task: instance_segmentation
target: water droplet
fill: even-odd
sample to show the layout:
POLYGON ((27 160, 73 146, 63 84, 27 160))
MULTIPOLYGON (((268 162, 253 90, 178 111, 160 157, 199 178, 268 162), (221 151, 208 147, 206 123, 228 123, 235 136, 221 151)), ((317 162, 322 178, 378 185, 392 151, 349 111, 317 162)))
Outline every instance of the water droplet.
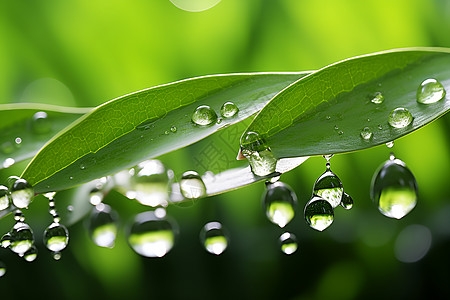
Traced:
POLYGON ((5 209, 9 207, 10 201, 9 191, 7 187, 2 185, 0 185, 0 211, 5 209))
POLYGON ((168 173, 163 163, 158 160, 148 160, 143 162, 142 162, 135 167, 135 172, 131 179, 131 184, 132 188, 135 192, 135 199, 142 204, 145 205, 154 207, 159 206, 168 206, 169 190, 169 180, 168 173))
POLYGON ((326 118, 326 120, 331 120, 331 116, 327 115, 326 118))
POLYGON ((201 177, 197 172, 193 171, 188 171, 183 173, 179 183, 181 192, 184 197, 190 199, 196 199, 201 198, 206 196, 206 188, 204 183, 201 177))
POLYGON ((192 122, 193 122, 198 125, 204 126, 209 125, 216 122, 217 118, 217 116, 214 110, 210 107, 206 105, 202 105, 198 107, 197 107, 192 116, 192 122))
POLYGON ((360 134, 363 139, 366 140, 370 140, 372 138, 373 134, 369 127, 366 127, 362 129, 360 134))
POLYGON ((231 117, 235 116, 239 109, 238 108, 233 102, 227 102, 223 104, 220 110, 221 115, 225 118, 231 118, 231 117))
POLYGON ((34 242, 34 238, 33 233, 29 225, 23 222, 17 221, 13 227, 10 233, 11 241, 9 248, 14 252, 22 256, 33 246, 34 242))
POLYGON ((3 163, 3 168, 8 168, 15 164, 15 160, 12 158, 6 158, 4 162, 3 163))
POLYGON ((263 196, 263 205, 267 218, 273 223, 277 225, 282 228, 286 226, 290 222, 294 216, 295 212, 295 208, 297 203, 297 198, 295 192, 286 184, 282 182, 274 182, 276 183, 266 185, 268 186, 263 196))
POLYGON ((0 245, 4 248, 8 248, 11 244, 12 238, 11 239, 11 235, 8 231, 7 233, 3 235, 0 241, 0 245))
POLYGON ((412 122, 413 118, 409 110, 400 107, 393 110, 391 112, 389 116, 389 120, 388 120, 390 125, 395 128, 403 128, 407 126, 412 122))
POLYGON ((52 124, 51 123, 46 112, 37 112, 33 115, 32 120, 32 131, 38 134, 45 134, 51 131, 52 124))
POLYGON ((446 92, 443 86, 440 82, 435 79, 427 79, 422 82, 417 91, 417 102, 424 104, 431 104, 437 102, 441 100, 445 97, 446 93, 446 92))
POLYGON ((381 124, 377 126, 379 130, 382 130, 383 128, 383 126, 381 124))
POLYGON ((61 259, 62 255, 60 252, 53 252, 52 257, 53 255, 53 259, 58 261, 59 260, 61 259))
POLYGON ((281 247, 282 252, 288 255, 290 255, 296 252, 298 248, 297 238, 294 234, 287 232, 286 232, 281 235, 279 239, 281 247))
POLYGON ((389 141, 391 142, 386 143, 386 145, 388 148, 392 148, 394 145, 394 141, 389 141))
POLYGON ((203 227, 200 233, 200 239, 205 248, 208 252, 212 254, 219 255, 223 253, 226 249, 228 245, 228 238, 223 227, 221 223, 217 222, 209 222, 203 227))
POLYGON ((180 9, 187 11, 194 12, 200 12, 211 8, 218 4, 221 0, 170 0, 174 5, 180 9))
POLYGON ((260 137, 258 133, 254 132, 246 132, 241 139, 241 150, 242 154, 246 157, 249 162, 252 171, 255 175, 260 176, 266 176, 274 172, 275 172, 277 160, 273 155, 269 147, 266 145, 264 140, 260 137))
POLYGON ((352 208, 353 206, 353 200, 351 196, 344 192, 342 198, 342 200, 340 204, 343 207, 348 210, 352 208))
POLYGON ((338 133, 339 135, 343 135, 344 132, 341 130, 339 130, 338 133))
POLYGON ((0 277, 4 276, 5 275, 7 268, 6 270, 6 266, 1 260, 0 262, 0 277))
POLYGON ((134 220, 134 222, 130 229, 128 237, 128 241, 133 250, 140 255, 147 257, 162 257, 171 250, 174 244, 177 227, 173 220, 166 218, 158 218, 153 211, 149 211, 137 215, 134 220))
POLYGON ((19 148, 21 146, 22 140, 20 137, 16 137, 14 141, 15 141, 16 148, 17 146, 19 148))
POLYGON ((168 133, 170 132, 166 130, 164 133, 166 135, 170 134, 168 133))
POLYGON ((34 195, 34 191, 31 185, 24 179, 17 179, 12 186, 11 191, 11 196, 13 204, 18 208, 27 208, 33 199, 34 195))
POLYGON ((172 125, 170 129, 171 131, 171 132, 175 133, 177 131, 177 127, 173 125, 173 127, 172 125))
POLYGON ((50 251, 54 252, 58 252, 62 250, 67 246, 69 239, 69 232, 65 226, 56 222, 54 222, 46 228, 44 232, 43 241, 45 245, 50 251))
POLYGON ((343 187, 342 183, 338 177, 330 170, 327 165, 327 169, 316 181, 313 188, 313 194, 318 196, 329 202, 333 208, 337 207, 342 201, 343 187))
POLYGON ((383 103, 384 99, 384 97, 381 92, 376 92, 371 100, 371 102, 375 104, 379 104, 383 103))
POLYGON ((379 211, 386 216, 392 218, 400 219, 410 212, 416 205, 418 196, 417 183, 412 172, 408 169, 403 161, 394 158, 387 161, 375 172, 371 185, 371 197, 373 201, 378 207, 379 211))
POLYGON ((24 253, 24 259, 29 262, 33 262, 37 258, 38 254, 38 252, 37 248, 33 245, 28 251, 24 253))
POLYGON ((118 222, 118 214, 108 205, 101 203, 93 208, 90 216, 88 220, 88 227, 90 236, 93 241, 97 246, 110 248, 114 248, 115 240, 117 235, 118 229, 117 220, 118 222))
POLYGON ((323 155, 323 157, 327 160, 325 161, 330 162, 331 158, 335 155, 333 154, 329 154, 327 155, 323 155))
POLYGON ((321 231, 327 228, 332 224, 334 217, 334 213, 333 208, 329 202, 318 196, 313 196, 311 200, 306 204, 304 212, 305 218, 310 227, 316 230, 321 231))

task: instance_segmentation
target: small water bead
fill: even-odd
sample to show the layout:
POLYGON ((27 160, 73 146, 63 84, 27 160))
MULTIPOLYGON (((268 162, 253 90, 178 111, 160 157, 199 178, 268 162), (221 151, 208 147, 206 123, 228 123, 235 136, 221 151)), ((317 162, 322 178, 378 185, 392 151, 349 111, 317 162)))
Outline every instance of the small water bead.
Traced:
POLYGON ((366 127, 362 129, 360 134, 363 139, 366 140, 370 140, 372 138, 373 134, 370 128, 368 127, 366 127))
POLYGON ((27 208, 29 204, 30 204, 34 197, 34 191, 32 186, 24 179, 17 179, 13 184, 11 190, 11 196, 13 204, 18 208, 27 208))
POLYGON ((380 130, 384 129, 383 128, 383 126, 381 124, 376 127, 380 130))
POLYGON ((393 110, 392 110, 389 116, 389 120, 388 121, 391 126, 395 128, 404 128, 411 124, 413 120, 413 118, 410 112, 406 108, 402 108, 400 107, 393 110))
POLYGON ((32 131, 38 134, 44 134, 50 132, 51 130, 52 125, 50 121, 46 112, 37 112, 33 115, 32 120, 32 131))
POLYGON ((172 125, 170 129, 171 131, 171 132, 175 133, 177 131, 177 127, 173 125, 173 127, 172 125))
POLYGON ((164 133, 166 135, 170 134, 168 133, 170 132, 166 130, 164 133))
POLYGON ((445 98, 446 92, 443 86, 440 82, 435 79, 427 79, 422 82, 417 91, 417 102, 419 103, 426 104, 430 104, 435 103, 445 98))
POLYGON ((108 205, 101 203, 93 208, 90 216, 88 220, 88 228, 90 236, 93 242, 98 246, 102 247, 113 248, 114 246, 118 230, 118 214, 108 205))
POLYGON ((345 133, 341 130, 339 130, 338 133, 339 135, 343 135, 345 133))
POLYGON ((383 103, 384 99, 384 97, 381 92, 376 92, 371 100, 371 102, 375 104, 379 104, 383 103))
POLYGON ((342 200, 340 204, 343 207, 348 210, 350 210, 353 206, 353 200, 351 196, 344 192, 343 197, 342 195, 342 200))
POLYGON ((402 161, 393 157, 387 161, 375 172, 371 185, 371 196, 372 200, 382 214, 388 217, 393 218, 400 219, 410 212, 416 205, 418 196, 417 183, 414 176, 403 161, 402 161))
POLYGON ((388 148, 392 148, 394 145, 394 141, 389 141, 391 142, 386 143, 386 145, 388 148))
POLYGON ((136 166, 134 175, 131 178, 131 184, 132 188, 135 192, 135 199, 142 204, 153 207, 160 206, 167 206, 169 198, 169 178, 168 173, 163 163, 158 160, 147 160, 142 162, 136 166))
POLYGON ((26 261, 31 262, 32 262, 36 259, 38 255, 38 251, 36 247, 34 245, 26 252, 25 252, 23 257, 26 261))
POLYGON ((242 137, 240 142, 241 144, 241 152, 249 162, 252 171, 255 175, 260 176, 266 176, 272 173, 276 170, 277 159, 273 155, 270 149, 266 144, 264 140, 260 137, 258 133, 254 132, 246 132, 242 137))
POLYGON ((6 158, 3 163, 2 166, 3 164, 3 168, 8 168, 15 164, 15 160, 12 158, 6 158))
POLYGON ((223 104, 220 110, 222 117, 226 118, 230 118, 236 115, 236 114, 239 110, 237 106, 232 102, 227 102, 223 104))
POLYGON ((8 208, 10 203, 10 197, 8 188, 6 186, 0 185, 0 211, 8 208))
POLYGON ((206 196, 206 187, 201 177, 197 172, 193 171, 188 171, 183 173, 179 183, 181 192, 184 197, 188 199, 196 199, 201 198, 206 196))
POLYGON ((297 237, 293 234, 288 232, 284 232, 280 237, 279 240, 281 247, 282 252, 288 255, 290 255, 296 252, 298 248, 297 237))
POLYGON ((146 257, 162 257, 168 253, 172 248, 174 244, 177 229, 176 224, 173 220, 166 218, 159 218, 152 210, 147 212, 141 213, 136 216, 128 234, 128 241, 132 249, 139 254, 146 257))
POLYGON ((343 187, 342 183, 338 177, 331 171, 329 167, 329 163, 327 163, 327 169, 316 181, 313 188, 313 194, 318 196, 324 199, 330 203, 334 209, 336 207, 341 203, 343 192, 343 187))
POLYGON ((282 228, 286 226, 293 218, 295 213, 295 208, 297 204, 297 198, 295 192, 286 184, 282 182, 274 182, 276 183, 266 185, 268 186, 263 196, 263 207, 265 211, 267 218, 273 223, 277 225, 282 228))
POLYGON ((33 246, 34 242, 34 236, 32 230, 29 225, 23 222, 19 221, 15 223, 10 233, 11 242, 9 246, 10 250, 22 256, 33 246))
POLYGON ((52 256, 54 260, 58 261, 59 260, 61 259, 62 255, 60 252, 53 252, 52 256))
POLYGON ((313 196, 310 201, 306 204, 304 212, 306 222, 315 230, 322 231, 329 227, 332 223, 334 218, 334 213, 333 208, 330 203, 326 200, 318 196, 313 196))
POLYGON ((223 253, 226 249, 228 245, 228 238, 223 227, 221 223, 217 222, 210 222, 205 224, 200 233, 200 239, 205 248, 208 252, 212 254, 219 255, 223 253))
POLYGON ((11 244, 12 240, 11 234, 8 232, 6 233, 5 233, 2 237, 0 241, 0 245, 4 248, 8 248, 11 244))
POLYGON ((210 107, 206 105, 202 105, 198 107, 197 107, 192 116, 192 122, 193 122, 198 125, 205 126, 215 123, 217 119, 217 116, 214 110, 210 107))
POLYGON ((14 148, 13 144, 9 141, 5 141, 7 142, 2 143, 0 147, 2 152, 5 154, 12 154, 10 153, 14 152, 14 148))
POLYGON ((69 239, 69 233, 66 227, 58 222, 53 222, 45 229, 43 237, 43 241, 45 245, 50 251, 54 252, 58 252, 62 250, 67 246, 69 239))

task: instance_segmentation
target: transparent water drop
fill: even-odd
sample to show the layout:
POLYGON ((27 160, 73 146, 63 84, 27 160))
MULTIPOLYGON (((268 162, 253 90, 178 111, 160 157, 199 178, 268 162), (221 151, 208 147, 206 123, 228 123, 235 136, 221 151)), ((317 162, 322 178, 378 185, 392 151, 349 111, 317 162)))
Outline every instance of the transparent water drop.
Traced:
POLYGON ((172 125, 170 129, 171 131, 171 132, 175 133, 177 131, 177 127, 173 125, 173 127, 172 125))
POLYGON ((271 222, 277 225, 282 228, 286 226, 293 218, 295 213, 295 208, 297 204, 297 198, 295 193, 290 186, 282 182, 277 182, 270 184, 268 184, 265 192, 263 195, 263 207, 267 217, 271 222))
POLYGON ((11 191, 11 196, 13 204, 18 208, 27 208, 29 204, 30 204, 34 197, 34 191, 32 186, 24 179, 17 179, 12 186, 11 191))
POLYGON ((108 205, 101 203, 93 208, 90 216, 88 220, 88 226, 89 234, 93 242, 98 246, 102 247, 113 248, 114 246, 118 230, 118 214, 108 205))
POLYGON ((11 234, 8 232, 6 233, 5 233, 2 237, 0 241, 0 245, 4 248, 8 248, 11 244, 12 240, 11 234))
POLYGON ((20 148, 22 143, 22 138, 18 137, 16 137, 14 141, 15 143, 16 148, 20 148))
POLYGON ((168 173, 163 163, 158 160, 147 160, 142 162, 135 167, 135 172, 131 179, 131 186, 135 193, 135 199, 142 204, 153 207, 160 206, 167 206, 169 198, 169 180, 168 173))
POLYGON ((344 192, 343 197, 342 195, 342 200, 340 204, 343 207, 348 210, 352 208, 353 206, 353 200, 351 196, 344 192))
POLYGON ((381 92, 376 92, 371 100, 371 102, 375 104, 379 104, 383 103, 384 99, 384 97, 381 92))
POLYGON ((3 163, 2 166, 3 164, 3 168, 8 168, 15 164, 15 160, 12 158, 6 158, 3 163))
POLYGON ((266 176, 274 172, 275 172, 277 160, 273 155, 270 149, 266 144, 264 140, 260 137, 258 133, 254 132, 246 132, 242 137, 240 142, 241 144, 241 152, 249 162, 252 171, 255 175, 260 176, 266 176))
POLYGON ((54 252, 58 252, 62 250, 67 246, 69 239, 69 232, 65 226, 57 222, 53 222, 45 229, 43 237, 43 241, 45 245, 50 251, 54 252))
POLYGON ((341 203, 342 199, 343 191, 343 187, 342 183, 338 177, 329 169, 329 164, 327 164, 327 169, 316 181, 313 188, 313 194, 318 196, 329 202, 333 208, 337 207, 341 203))
POLYGON ((370 140, 372 138, 373 134, 370 128, 368 127, 364 127, 361 131, 360 133, 361 137, 365 140, 370 140))
POLYGON ((395 128, 402 128, 406 127, 412 123, 413 119, 413 118, 410 112, 405 108, 398 107, 391 111, 388 121, 391 126, 395 128))
POLYGON ((0 262, 0 277, 2 277, 5 275, 7 268, 6 270, 6 266, 1 260, 0 262))
POLYGON ((416 205, 418 196, 417 183, 414 176, 403 161, 394 158, 387 161, 375 172, 371 185, 371 196, 372 200, 378 208, 381 213, 386 216, 392 218, 400 219, 409 213, 416 205))
POLYGON ((191 12, 199 12, 207 10, 213 7, 218 4, 221 0, 170 0, 175 6, 183 10, 191 12))
POLYGON ((52 255, 53 259, 58 261, 59 260, 60 260, 62 256, 61 252, 53 252, 52 255))
POLYGON ((229 240, 225 231, 221 223, 217 222, 210 222, 205 224, 200 233, 200 238, 201 242, 204 246, 207 251, 212 254, 219 255, 223 253, 226 249, 228 245, 229 240))
POLYGON ((236 115, 236 114, 239 110, 237 106, 232 102, 227 102, 223 104, 220 110, 222 117, 226 118, 230 118, 236 115))
POLYGON ((202 105, 198 107, 197 107, 192 116, 192 122, 193 122, 198 125, 204 126, 212 124, 216 122, 217 118, 217 116, 214 110, 210 107, 206 105, 202 105))
POLYGON ((201 177, 197 172, 193 171, 188 171, 183 173, 179 183, 181 192, 184 197, 188 199, 196 199, 201 198, 206 196, 206 188, 204 183, 201 177))
POLYGON ((389 141, 391 142, 386 143, 386 145, 388 148, 392 148, 394 145, 394 141, 389 141))
POLYGON ((290 255, 296 252, 298 248, 297 237, 293 234, 288 232, 285 232, 280 236, 279 240, 282 252, 288 255, 290 255))
POLYGON ((6 186, 0 185, 0 211, 8 208, 10 203, 10 197, 8 188, 6 186))
POLYGON ((437 102, 441 100, 445 97, 446 93, 446 92, 443 86, 440 82, 435 79, 427 79, 422 82, 417 91, 417 101, 418 103, 427 104, 431 104, 437 102))
POLYGON ((167 130, 163 133, 166 135, 170 134, 169 133, 169 131, 167 130))
POLYGON ((10 250, 22 256, 33 246, 34 242, 34 238, 32 230, 28 224, 20 221, 17 221, 10 232, 11 242, 9 246, 10 250))
POLYGON ((157 217, 153 211, 150 211, 141 213, 136 216, 128 234, 128 240, 129 244, 134 251, 139 254, 146 257, 162 257, 170 251, 174 245, 176 232, 177 230, 176 223, 172 220, 166 217, 162 218, 157 217))
POLYGON ((339 135, 343 135, 345 133, 341 130, 339 130, 338 133, 339 135))
POLYGON ((38 251, 36 247, 34 245, 26 252, 25 252, 23 257, 26 261, 31 262, 32 262, 36 259, 38 255, 38 251))
POLYGON ((40 111, 42 112, 37 112, 33 115, 32 120, 32 128, 33 132, 39 134, 43 134, 47 133, 51 131, 52 124, 48 117, 47 113, 40 111))
POLYGON ((306 204, 304 212, 306 222, 315 230, 322 231, 329 227, 332 223, 334 218, 334 213, 333 208, 330 203, 326 200, 318 196, 313 196, 310 201, 306 204))

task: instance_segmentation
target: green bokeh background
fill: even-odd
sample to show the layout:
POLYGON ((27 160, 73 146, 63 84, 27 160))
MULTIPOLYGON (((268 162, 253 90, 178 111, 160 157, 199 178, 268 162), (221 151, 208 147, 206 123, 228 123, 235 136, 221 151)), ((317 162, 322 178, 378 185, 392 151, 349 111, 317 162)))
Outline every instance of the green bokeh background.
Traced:
MULTIPOLYGON (((389 149, 382 147, 337 156, 332 159, 332 167, 356 202, 351 212, 336 208, 334 225, 322 233, 309 229, 303 219, 303 208, 310 196, 314 181, 325 169, 323 158, 312 158, 298 168, 282 176, 282 180, 292 186, 299 198, 296 217, 285 229, 296 234, 299 241, 299 250, 291 256, 282 254, 276 241, 283 232, 266 219, 261 207, 264 184, 260 183, 232 192, 199 201, 191 207, 169 207, 168 213, 178 221, 180 232, 176 246, 162 259, 141 258, 128 247, 125 236, 126 225, 135 213, 146 209, 135 203, 114 195, 105 200, 120 213, 122 227, 114 249, 98 248, 90 241, 83 221, 70 227, 70 242, 60 261, 54 261, 41 243, 42 231, 50 222, 45 200, 37 198, 25 213, 35 233, 40 254, 36 262, 28 263, 6 250, 0 249, 0 259, 7 264, 8 271, 0 281, 2 296, 55 297, 66 299, 104 298, 113 299, 135 298, 192 299, 298 299, 425 298, 431 291, 441 297, 448 295, 450 235, 450 197, 447 191, 450 147, 450 116, 445 116, 422 129, 395 142, 394 150, 397 157, 405 161, 418 180, 420 198, 416 208, 402 220, 391 220, 380 214, 369 199, 370 181, 375 170, 389 155, 389 149), (229 231, 231 242, 226 252, 218 257, 208 254, 201 246, 198 235, 203 225, 210 220, 220 220, 229 231), (431 231, 432 244, 426 256, 415 263, 399 262, 396 251, 399 247, 417 249, 425 240, 419 236, 412 236, 409 244, 402 244, 398 236, 413 223, 423 225, 431 231)), ((201 75, 235 72, 314 70, 349 57, 394 48, 421 46, 450 47, 450 0, 345 0, 341 1, 267 0, 224 0, 209 10, 194 13, 179 9, 168 0, 78 0, 0 1, 0 103, 35 102, 72 106, 95 106, 121 95, 160 84, 201 75)), ((166 155, 163 159, 177 173, 198 166, 197 160, 209 161, 200 153, 211 144, 226 153, 226 160, 233 166, 238 143, 235 134, 226 139, 219 137, 166 155)), ((11 216, 0 220, 1 233, 7 232, 14 222, 11 216)), ((25 164, 19 164, 1 172, 1 176, 20 173, 25 164)))

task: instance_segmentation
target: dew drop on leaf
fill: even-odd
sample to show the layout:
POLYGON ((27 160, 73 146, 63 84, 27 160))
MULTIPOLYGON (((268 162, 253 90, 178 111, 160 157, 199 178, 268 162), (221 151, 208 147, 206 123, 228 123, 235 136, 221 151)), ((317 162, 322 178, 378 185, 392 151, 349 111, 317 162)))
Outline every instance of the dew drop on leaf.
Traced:
POLYGON ((281 235, 279 239, 280 245, 282 252, 288 255, 290 255, 296 252, 298 248, 298 244, 296 236, 294 234, 287 232, 286 232, 281 235))
POLYGON ((47 113, 40 111, 42 112, 37 112, 33 115, 32 120, 32 129, 34 133, 40 134, 44 134, 50 132, 51 130, 52 125, 48 117, 47 113))
POLYGON ((306 204, 304 212, 306 222, 315 230, 322 231, 329 227, 332 223, 334 218, 334 213, 333 208, 329 202, 318 196, 313 196, 310 201, 306 204))
POLYGON ((8 188, 6 186, 0 185, 0 211, 8 208, 10 203, 10 199, 9 192, 8 188))
POLYGON ((361 134, 361 137, 365 140, 370 140, 372 138, 373 134, 369 127, 364 127, 361 131, 360 136, 361 134))
POLYGON ((383 103, 384 99, 384 97, 381 92, 377 92, 373 95, 373 99, 372 97, 371 102, 375 104, 379 104, 383 103))
POLYGON ((55 252, 59 252, 64 249, 65 249, 68 243, 69 239, 69 232, 65 226, 57 222, 54 222, 45 229, 43 237, 43 241, 45 245, 50 251, 55 252))
POLYGON ((181 192, 184 197, 188 199, 196 199, 201 198, 206 196, 206 188, 204 183, 201 177, 197 172, 193 171, 188 171, 183 173, 179 183, 181 192))
POLYGON ((266 144, 264 140, 260 137, 258 133, 254 132, 246 132, 241 139, 241 152, 249 162, 252 171, 255 175, 260 176, 266 176, 276 171, 276 167, 277 161, 273 155, 270 149, 266 144))
POLYGON ((173 125, 173 127, 172 125, 170 129, 171 131, 171 132, 175 133, 177 131, 177 127, 173 125))
POLYGON ((136 194, 135 195, 136 200, 142 204, 153 207, 160 206, 168 206, 169 190, 169 179, 168 172, 162 162, 158 160, 147 160, 142 162, 135 167, 135 172, 131 179, 131 187, 136 194))
POLYGON ((391 111, 388 121, 391 126, 395 128, 402 128, 406 127, 412 123, 413 118, 410 112, 405 108, 398 107, 391 111))
POLYGON ((214 110, 210 107, 206 105, 202 105, 198 107, 197 107, 194 112, 192 116, 192 122, 198 125, 204 126, 212 124, 216 122, 217 118, 217 116, 214 110))
POLYGON ((233 102, 227 102, 223 104, 220 110, 222 117, 226 118, 230 118, 234 116, 235 116, 239 109, 238 108, 233 102))
POLYGON ((268 219, 273 223, 277 225, 282 228, 286 226, 293 218, 295 213, 295 209, 297 202, 297 198, 295 192, 286 184, 282 182, 276 182, 268 185, 263 197, 263 205, 265 213, 268 219))
POLYGON ((445 97, 446 93, 446 92, 443 86, 440 82, 435 79, 425 79, 420 85, 417 91, 417 101, 418 103, 427 104, 431 104, 437 102, 441 100, 445 97))
POLYGON ((88 226, 89 234, 93 242, 98 246, 102 247, 113 248, 114 246, 118 230, 118 214, 108 205, 101 203, 93 208, 91 214, 88 220, 88 226))
POLYGON ((219 255, 223 253, 227 249, 229 239, 221 223, 217 222, 210 222, 205 224, 200 233, 200 240, 203 245, 208 252, 212 254, 219 255))

